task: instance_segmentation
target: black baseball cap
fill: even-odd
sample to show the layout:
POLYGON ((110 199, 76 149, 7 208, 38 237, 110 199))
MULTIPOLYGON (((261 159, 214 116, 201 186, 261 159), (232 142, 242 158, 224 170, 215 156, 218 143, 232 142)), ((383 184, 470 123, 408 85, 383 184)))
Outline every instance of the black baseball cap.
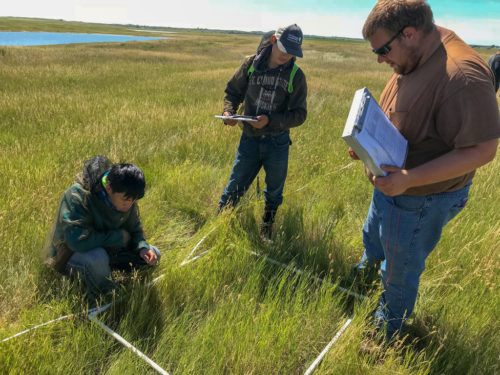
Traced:
POLYGON ((293 24, 285 27, 278 28, 274 35, 275 35, 277 42, 278 47, 283 53, 287 53, 299 57, 303 57, 301 46, 303 38, 303 34, 301 29, 297 24, 293 24))

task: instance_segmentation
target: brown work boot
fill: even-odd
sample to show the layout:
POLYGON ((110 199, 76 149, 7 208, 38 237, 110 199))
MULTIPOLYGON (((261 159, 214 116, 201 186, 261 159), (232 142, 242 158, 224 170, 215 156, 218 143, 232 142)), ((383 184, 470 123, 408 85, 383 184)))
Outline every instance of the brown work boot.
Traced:
POLYGON ((261 222, 259 233, 261 240, 266 243, 271 243, 272 241, 272 228, 273 224, 272 222, 268 223, 263 222, 262 224, 261 222))
POLYGON ((264 214, 262 218, 262 222, 260 226, 259 233, 262 241, 266 243, 271 243, 272 241, 272 229, 276 213, 277 210, 274 210, 266 208, 264 214))
POLYGON ((385 342, 382 334, 380 333, 378 328, 375 327, 370 330, 363 333, 363 339, 360 343, 359 348, 359 353, 365 355, 373 355, 378 356, 383 354, 385 348, 384 347, 385 342))

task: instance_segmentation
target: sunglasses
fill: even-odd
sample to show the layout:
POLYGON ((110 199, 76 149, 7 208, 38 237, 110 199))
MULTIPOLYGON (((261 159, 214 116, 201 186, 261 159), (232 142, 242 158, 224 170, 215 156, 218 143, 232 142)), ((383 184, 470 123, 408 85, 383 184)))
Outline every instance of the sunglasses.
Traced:
POLYGON ((382 46, 376 49, 372 49, 372 52, 382 57, 386 56, 391 50, 390 44, 399 36, 406 27, 405 25, 404 27, 399 30, 389 41, 382 46))

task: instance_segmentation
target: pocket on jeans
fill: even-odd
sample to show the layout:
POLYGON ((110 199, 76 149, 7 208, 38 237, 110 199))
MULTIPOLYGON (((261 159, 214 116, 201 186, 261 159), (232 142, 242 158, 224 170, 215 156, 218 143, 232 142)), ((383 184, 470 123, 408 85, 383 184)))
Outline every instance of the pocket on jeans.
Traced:
POLYGON ((249 135, 248 137, 243 131, 242 134, 240 138, 240 143, 247 143, 250 139, 249 135))
POLYGON ((291 141, 288 133, 285 133, 285 134, 275 137, 274 138, 274 143, 276 147, 288 147, 291 143, 291 141))
POLYGON ((455 204, 449 209, 447 214, 445 218, 445 224, 447 223, 460 213, 466 205, 468 200, 468 198, 463 198, 459 202, 455 204))
POLYGON ((400 195, 401 196, 396 196, 392 198, 394 205, 399 208, 406 211, 411 212, 418 212, 422 210, 425 206, 425 197, 416 196, 400 195))

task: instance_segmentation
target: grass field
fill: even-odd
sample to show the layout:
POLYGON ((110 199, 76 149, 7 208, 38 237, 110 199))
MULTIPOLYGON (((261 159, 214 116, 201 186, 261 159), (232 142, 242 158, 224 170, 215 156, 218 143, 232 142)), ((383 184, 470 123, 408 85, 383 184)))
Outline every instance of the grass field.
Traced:
MULTIPOLYGON (((101 152, 116 162, 125 161, 139 165, 145 173, 148 185, 145 198, 139 203, 148 239, 163 251, 163 260, 152 276, 166 275, 149 289, 138 277, 125 281, 119 302, 99 317, 171 374, 302 374, 350 316, 355 320, 331 349, 314 374, 497 374, 500 370, 500 298, 499 287, 500 189, 499 158, 477 171, 467 208, 445 228, 442 239, 427 261, 414 314, 409 321, 410 345, 392 347, 379 354, 363 354, 358 350, 378 296, 376 291, 362 302, 348 298, 329 283, 342 283, 362 253, 361 231, 372 193, 359 164, 340 170, 350 162, 346 145, 340 137, 355 89, 365 86, 378 98, 391 72, 386 65, 378 65, 367 43, 309 39, 304 41, 304 58, 298 62, 308 78, 308 120, 293 131, 285 200, 278 213, 276 240, 271 246, 259 242, 258 226, 263 206, 255 183, 235 213, 215 216, 217 203, 230 172, 241 130, 224 126, 212 116, 221 112, 225 85, 245 55, 253 54, 260 37, 179 30, 175 37, 158 41, 26 47, 0 47, 0 328, 0 340, 41 323, 85 309, 78 286, 43 268, 39 258, 60 197, 87 159, 101 152), (252 250, 306 271, 300 276, 247 253, 252 250), (193 255, 210 250, 206 256, 184 267, 179 266, 201 238, 214 228, 193 255), (327 283, 316 282, 312 276, 324 277, 327 283)), ((147 364, 85 318, 72 318, 51 324, 0 344, 0 374, 138 374, 155 373, 147 364)), ((0 18, 0 30, 131 33, 125 27, 40 20, 0 18)), ((477 49, 485 60, 493 51, 477 49)))

